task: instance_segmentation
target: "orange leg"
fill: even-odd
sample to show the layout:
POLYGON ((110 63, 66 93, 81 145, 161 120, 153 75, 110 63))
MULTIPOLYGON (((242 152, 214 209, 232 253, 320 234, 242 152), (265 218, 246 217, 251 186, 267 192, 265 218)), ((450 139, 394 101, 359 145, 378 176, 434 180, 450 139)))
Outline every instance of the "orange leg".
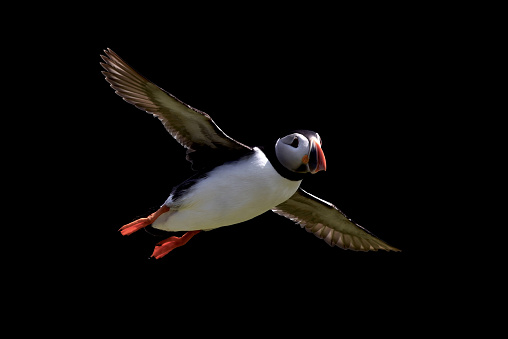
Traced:
POLYGON ((141 218, 134 221, 130 223, 125 225, 119 229, 122 235, 129 235, 143 228, 148 226, 154 222, 161 214, 168 212, 171 209, 165 205, 162 206, 162 207, 152 214, 145 218, 141 218))
POLYGON ((181 237, 173 236, 158 243, 157 244, 152 255, 152 257, 159 259, 163 257, 176 248, 184 245, 195 235, 200 232, 199 230, 197 231, 190 231, 186 233, 181 237))

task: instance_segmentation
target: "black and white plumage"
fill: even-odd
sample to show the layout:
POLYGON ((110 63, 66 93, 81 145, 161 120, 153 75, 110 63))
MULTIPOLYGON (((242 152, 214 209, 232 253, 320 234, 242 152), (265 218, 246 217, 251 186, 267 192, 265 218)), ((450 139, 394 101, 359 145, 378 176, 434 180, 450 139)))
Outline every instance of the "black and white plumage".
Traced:
MULTIPOLYGON (((321 139, 317 133, 304 130, 296 131, 279 139, 276 143, 262 148, 247 146, 227 136, 214 122, 210 116, 182 102, 140 75, 111 50, 107 49, 103 57, 103 73, 115 92, 126 101, 159 118, 168 131, 187 151, 187 158, 197 173, 188 180, 175 187, 161 209, 147 218, 140 219, 121 228, 123 234, 129 234, 150 224, 155 228, 167 231, 188 231, 189 239, 197 232, 239 223, 253 218, 269 210, 286 217, 298 223, 308 231, 323 239, 330 245, 348 249, 364 251, 383 249, 389 251, 398 251, 349 219, 333 205, 302 190, 300 184, 304 177, 326 169, 326 161, 321 146, 321 139)), ((189 240, 181 238, 172 237, 165 242, 159 243, 161 247, 172 244, 172 248, 159 255, 153 255, 158 258, 189 240)))

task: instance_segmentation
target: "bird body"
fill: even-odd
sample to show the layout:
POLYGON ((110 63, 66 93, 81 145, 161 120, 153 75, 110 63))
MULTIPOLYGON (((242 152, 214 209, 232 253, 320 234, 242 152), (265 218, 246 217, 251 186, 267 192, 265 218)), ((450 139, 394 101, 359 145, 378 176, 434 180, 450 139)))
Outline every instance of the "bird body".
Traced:
POLYGON ((171 237, 158 243, 151 256, 161 258, 174 249, 185 244, 200 231, 236 224, 249 220, 269 210, 290 219, 325 241, 331 246, 363 251, 378 250, 399 251, 351 220, 334 205, 304 191, 300 186, 303 179, 327 169, 320 134, 306 130, 298 130, 278 139, 273 145, 263 145, 265 148, 247 146, 226 135, 214 122, 209 115, 186 104, 142 76, 121 59, 116 53, 108 49, 102 57, 105 77, 117 94, 130 103, 160 119, 167 131, 187 150, 187 158, 196 174, 174 188, 166 201, 157 211, 145 218, 141 218, 125 225, 120 228, 122 235, 128 235, 150 225, 163 231, 188 231, 181 237, 171 237))
POLYGON ((190 185, 183 183, 181 188, 177 186, 163 205, 171 208, 169 212, 162 215, 151 225, 155 228, 167 231, 180 231, 207 230, 239 223, 253 218, 271 209, 289 199, 300 186, 301 180, 297 181, 289 180, 278 174, 264 153, 259 148, 254 147, 251 153, 235 161, 231 161, 217 167, 206 173, 200 173, 196 175, 197 179, 190 178, 190 185))

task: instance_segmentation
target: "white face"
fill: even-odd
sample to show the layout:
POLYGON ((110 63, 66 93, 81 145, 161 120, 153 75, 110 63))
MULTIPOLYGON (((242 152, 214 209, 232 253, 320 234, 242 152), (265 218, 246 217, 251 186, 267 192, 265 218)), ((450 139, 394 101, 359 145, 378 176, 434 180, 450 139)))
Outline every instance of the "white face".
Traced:
POLYGON ((322 170, 326 170, 326 160, 323 152, 321 148, 322 142, 318 133, 308 131, 310 135, 306 136, 297 132, 293 133, 278 140, 275 146, 276 155, 279 161, 283 166, 292 171, 298 173, 305 173, 309 172, 314 174, 322 170))
POLYGON ((309 150, 309 141, 306 137, 301 134, 297 133, 293 133, 278 140, 275 146, 276 150, 276 154, 279 161, 288 169, 296 172, 302 165, 305 159, 304 158, 306 155, 308 158, 309 150))

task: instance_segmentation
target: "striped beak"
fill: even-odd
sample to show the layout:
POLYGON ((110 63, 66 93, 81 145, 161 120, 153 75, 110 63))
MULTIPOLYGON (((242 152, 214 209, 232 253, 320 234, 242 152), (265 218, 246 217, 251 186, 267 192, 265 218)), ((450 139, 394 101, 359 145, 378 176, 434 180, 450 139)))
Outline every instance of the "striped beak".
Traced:
POLYGON ((324 153, 321 148, 320 143, 316 138, 312 138, 311 141, 311 146, 309 156, 309 164, 308 162, 309 169, 312 174, 314 174, 322 170, 326 171, 326 160, 324 154, 324 153))

